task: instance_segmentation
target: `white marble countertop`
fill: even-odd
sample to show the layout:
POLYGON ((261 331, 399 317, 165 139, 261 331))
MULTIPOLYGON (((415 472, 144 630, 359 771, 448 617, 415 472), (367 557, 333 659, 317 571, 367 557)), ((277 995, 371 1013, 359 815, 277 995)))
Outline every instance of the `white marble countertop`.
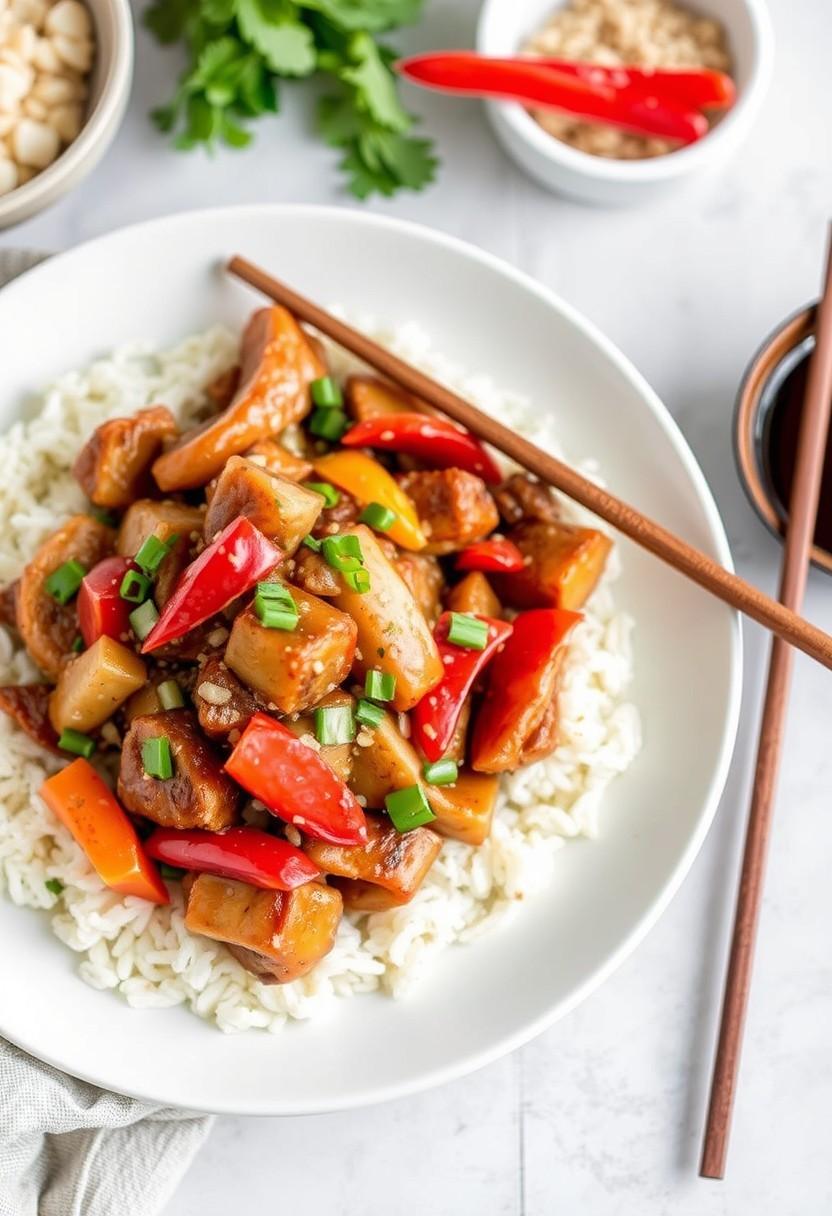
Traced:
MULTIPOLYGON (((745 704, 739 745, 720 815, 688 880, 659 925, 618 973, 576 1011, 523 1051, 449 1087, 380 1108, 312 1119, 219 1119, 210 1141, 168 1209, 177 1216, 223 1216, 231 1210, 291 1210, 294 1203, 363 1216, 511 1216, 559 1213, 696 1216, 818 1214, 832 1211, 829 1107, 832 1102, 832 886, 828 878, 832 847, 829 679, 799 657, 728 1177, 722 1184, 697 1180, 696 1165, 764 663, 763 638, 749 628, 745 704)), ((832 188, 830 156, 832 6, 825 0, 771 0, 779 44, 774 86, 754 134, 726 171, 650 208, 629 212, 592 211, 557 200, 522 177, 497 149, 477 105, 424 97, 412 99, 439 138, 445 163, 437 186, 424 194, 378 205, 377 209, 432 225, 479 244, 543 280, 596 321, 645 373, 681 424, 718 498, 741 572, 769 589, 775 584, 779 550, 750 511, 739 488, 731 457, 730 418, 738 379, 749 356, 770 326, 816 293, 832 188)), ((145 117, 169 86, 176 59, 140 35, 136 80, 128 118, 109 156, 84 186, 52 211, 1 237, 0 243, 58 249, 125 223, 187 207, 257 200, 326 202, 345 205, 330 152, 311 139, 303 89, 287 97, 283 115, 263 125, 253 150, 209 158, 170 154, 145 117)), ((407 39, 410 46, 471 45, 477 0, 431 0, 424 25, 407 39)), ((810 618, 832 629, 832 582, 814 573, 806 606, 810 618)))

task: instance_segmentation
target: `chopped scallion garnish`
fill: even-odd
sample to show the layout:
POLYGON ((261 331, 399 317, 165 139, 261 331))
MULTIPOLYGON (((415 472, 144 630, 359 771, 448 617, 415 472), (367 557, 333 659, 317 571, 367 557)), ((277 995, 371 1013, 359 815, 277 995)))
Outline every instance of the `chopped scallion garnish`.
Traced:
POLYGON ((72 646, 72 651, 76 653, 81 653, 84 649, 84 642, 82 636, 78 634, 73 641, 72 646))
POLYGON ((432 821, 436 818, 429 805, 423 789, 417 784, 389 793, 384 800, 389 817, 398 831, 405 833, 432 821))
POLYGON ((451 611, 447 635, 447 640, 451 643, 466 649, 477 650, 483 650, 487 644, 488 636, 488 627, 486 623, 470 615, 451 611))
POLYGON ((119 521, 117 515, 111 510, 93 505, 90 505, 89 512, 93 518, 103 525, 111 527, 116 527, 119 521))
POLYGON ((385 715, 385 711, 379 706, 363 698, 358 701, 355 712, 355 719, 364 725, 374 728, 380 726, 384 719, 385 715))
POLYGON ((320 552, 322 545, 321 540, 309 534, 303 538, 302 544, 314 552, 320 552))
POLYGON ((64 885, 58 878, 51 878, 46 880, 44 885, 49 892, 57 897, 64 891, 64 885))
POLYGON ((121 598, 130 602, 140 604, 146 600, 150 592, 151 581, 146 575, 131 569, 125 573, 120 586, 119 593, 121 598))
POLYGON ((77 593, 87 570, 78 560, 73 559, 62 564, 47 577, 44 584, 45 589, 60 605, 65 605, 71 601, 77 593))
POLYGON ((396 515, 392 510, 376 502, 371 502, 362 512, 359 517, 360 521, 380 532, 387 532, 392 527, 396 520, 396 515))
POLYGON ((325 408, 340 407, 343 403, 343 397, 340 387, 332 377, 326 376, 312 381, 310 387, 311 398, 314 404, 319 407, 325 408))
POLYGON ((340 500, 340 493, 335 487, 328 483, 322 482, 303 482, 303 486, 311 491, 316 493, 323 497, 327 508, 334 507, 340 500))
POLYGON ((364 568, 354 571, 348 571, 343 573, 344 580, 350 589, 360 594, 364 594, 369 591, 371 585, 369 572, 364 568))
POLYGON ((135 556, 134 561, 147 575, 151 576, 155 574, 162 562, 168 555, 179 538, 178 534, 174 534, 166 542, 154 535, 150 534, 143 542, 135 556))
POLYGON ((316 708, 314 715, 316 740, 322 745, 334 745, 350 743, 355 737, 356 730, 351 705, 320 707, 316 708))
POLYGON ((309 430, 314 435, 334 442, 340 439, 348 428, 349 422, 345 413, 340 408, 317 408, 309 420, 309 430))
POLYGON ((60 749, 88 759, 92 756, 95 750, 95 741, 89 736, 73 729, 69 728, 62 731, 58 741, 58 745, 60 749))
POLYGON ((292 631, 297 627, 299 616, 297 607, 288 588, 282 584, 273 582, 259 582, 254 602, 254 611, 264 628, 274 628, 292 631))
POLYGON ((396 677, 393 673, 372 669, 366 672, 365 681, 365 696, 376 701, 391 701, 395 695, 396 677))
POLYGON ((432 763, 426 763, 423 768, 424 780, 429 784, 437 786, 447 785, 455 783, 458 777, 458 766, 456 761, 450 758, 444 758, 432 763))
POLYGON ((143 743, 141 750, 142 762, 145 772, 150 776, 162 780, 170 779, 173 775, 173 762, 168 738, 163 735, 146 739, 143 743))
POLYGON ((145 640, 159 619, 159 614, 152 599, 148 599, 129 614, 129 620, 132 628, 139 640, 145 640))
POLYGON ((364 561, 359 538, 350 534, 339 536, 328 536, 322 540, 322 550, 324 558, 329 565, 340 572, 359 570, 364 561))
POLYGON ((183 707, 185 703, 184 695, 180 686, 175 679, 169 679, 158 685, 157 694, 161 705, 164 710, 170 710, 183 707))

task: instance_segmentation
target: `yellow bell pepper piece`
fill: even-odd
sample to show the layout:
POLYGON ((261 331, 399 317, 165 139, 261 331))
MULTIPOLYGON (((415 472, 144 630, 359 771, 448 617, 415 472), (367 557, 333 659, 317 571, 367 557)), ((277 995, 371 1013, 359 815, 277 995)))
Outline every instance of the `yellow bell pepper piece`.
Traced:
POLYGON ((399 546, 417 552, 426 545, 427 540, 420 526, 418 516, 412 502, 383 466, 362 452, 341 450, 322 457, 313 462, 318 475, 352 495, 363 507, 375 502, 393 511, 397 519, 385 534, 399 546))

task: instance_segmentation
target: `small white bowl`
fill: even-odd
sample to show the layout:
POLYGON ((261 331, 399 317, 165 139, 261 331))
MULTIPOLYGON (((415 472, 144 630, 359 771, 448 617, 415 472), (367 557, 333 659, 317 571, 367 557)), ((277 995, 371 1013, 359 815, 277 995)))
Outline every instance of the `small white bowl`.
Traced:
POLYGON ((91 80, 90 96, 85 124, 78 136, 53 163, 26 183, 0 198, 0 229, 10 227, 25 220, 54 203, 94 169, 111 143, 123 117, 129 96, 133 70, 134 48, 132 19, 128 0, 85 0, 93 21, 96 43, 96 57, 91 80))
MULTIPOLYGON (((502 146, 522 169, 548 188, 578 200, 603 205, 626 205, 648 200, 694 174, 720 165, 733 153, 749 131, 759 109, 771 77, 773 58, 773 31, 764 0, 692 0, 696 11, 722 22, 728 34, 738 95, 735 105, 711 132, 698 142, 670 154, 642 160, 614 160, 581 152, 549 135, 519 103, 486 102, 489 119, 502 146)), ((496 56, 515 55, 533 33, 543 26, 559 0, 485 0, 478 24, 477 49, 482 54, 496 56)))

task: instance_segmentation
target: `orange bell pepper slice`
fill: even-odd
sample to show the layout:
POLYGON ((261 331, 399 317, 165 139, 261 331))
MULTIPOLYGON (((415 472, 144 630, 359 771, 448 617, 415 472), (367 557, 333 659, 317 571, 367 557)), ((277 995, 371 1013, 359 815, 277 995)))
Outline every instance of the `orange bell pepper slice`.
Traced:
POLYGON ((427 540, 420 526, 419 519, 413 503, 383 466, 363 452, 341 450, 322 457, 313 462, 316 472, 323 478, 349 493, 364 507, 375 501, 394 512, 396 519, 385 535, 403 548, 414 551, 424 548, 427 540))
POLYGON ((169 904, 170 897, 154 863, 147 855, 128 816, 93 767, 84 758, 79 758, 43 783, 39 793, 46 804, 69 831, 84 851, 99 876, 106 885, 122 894, 135 896, 157 904, 169 904))

